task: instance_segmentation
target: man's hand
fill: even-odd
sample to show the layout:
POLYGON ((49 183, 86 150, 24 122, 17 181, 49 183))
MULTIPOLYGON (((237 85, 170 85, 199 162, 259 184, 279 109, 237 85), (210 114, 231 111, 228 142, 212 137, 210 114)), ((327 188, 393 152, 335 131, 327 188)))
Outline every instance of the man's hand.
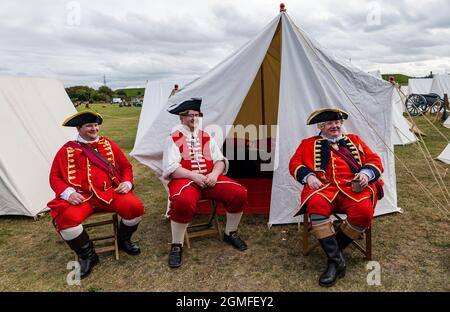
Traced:
POLYGON ((208 174, 207 173, 206 178, 207 178, 205 182, 206 186, 210 187, 211 188, 215 186, 217 182, 218 176, 218 174, 212 172, 208 174))
POLYGON ((359 179, 360 181, 360 185, 363 189, 364 188, 368 185, 369 179, 369 177, 365 174, 361 172, 360 172, 356 174, 354 179, 356 180, 359 179))
POLYGON ((77 192, 75 192, 71 194, 67 200, 70 204, 74 205, 78 205, 82 203, 85 199, 84 196, 77 192))
POLYGON ((313 175, 308 176, 307 181, 308 186, 312 189, 315 190, 316 190, 323 186, 323 184, 316 176, 312 174, 313 175))
POLYGON ((130 190, 129 185, 127 183, 123 182, 119 184, 119 185, 114 191, 121 194, 127 194, 130 190))
POLYGON ((191 179, 201 188, 203 189, 204 188, 207 186, 206 183, 207 178, 204 174, 194 173, 193 171, 191 179))

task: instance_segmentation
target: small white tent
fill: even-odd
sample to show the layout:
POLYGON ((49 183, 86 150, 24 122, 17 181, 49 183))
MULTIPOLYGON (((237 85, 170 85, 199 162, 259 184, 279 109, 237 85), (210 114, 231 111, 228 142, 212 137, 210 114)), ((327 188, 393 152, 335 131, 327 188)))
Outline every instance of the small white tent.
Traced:
POLYGON ((442 99, 444 98, 444 94, 446 94, 450 97, 450 75, 445 74, 442 75, 434 75, 430 90, 430 93, 434 93, 438 94, 441 98, 442 99))
POLYGON ((4 119, 0 123, 1 148, 0 153, 0 215, 14 215, 35 216, 46 208, 47 202, 53 198, 54 194, 49 185, 49 176, 50 168, 54 155, 64 142, 75 137, 74 129, 64 128, 60 125, 66 117, 76 112, 61 82, 53 79, 28 78, 22 77, 0 76, 0 116, 4 119))
POLYGON ((408 94, 426 94, 430 93, 430 91, 433 80, 432 78, 412 78, 408 80, 408 94))
POLYGON ((443 151, 437 158, 439 160, 447 164, 450 164, 450 142, 443 151))
POLYGON ((216 140, 223 143, 231 125, 278 125, 278 133, 272 133, 272 140, 276 141, 275 150, 273 154, 274 168, 271 195, 269 223, 274 224, 298 222, 301 218, 293 216, 299 205, 300 184, 291 177, 288 171, 288 163, 300 141, 305 137, 317 134, 317 128, 305 125, 308 115, 314 110, 325 107, 336 106, 349 112, 350 116, 345 126, 347 132, 357 132, 382 158, 385 170, 383 177, 385 182, 385 198, 377 205, 376 215, 399 211, 397 203, 394 157, 388 150, 393 148, 391 141, 392 121, 392 85, 358 69, 346 61, 337 60, 311 39, 295 25, 286 13, 282 12, 260 33, 236 52, 203 76, 189 84, 180 92, 169 99, 167 104, 159 113, 155 121, 147 130, 145 137, 134 149, 131 155, 161 176, 162 170, 162 159, 164 147, 161 143, 167 140, 172 128, 179 123, 179 119, 166 111, 167 107, 193 97, 203 97, 203 129, 215 126, 216 140), (226 136, 219 137, 220 128, 226 136))
POLYGON ((450 115, 445 121, 443 124, 444 127, 449 128, 450 128, 450 115))
POLYGON ((144 99, 139 121, 135 142, 135 146, 140 144, 141 139, 146 132, 148 128, 154 121, 158 113, 166 103, 174 88, 174 84, 178 84, 180 90, 186 83, 194 79, 182 78, 177 78, 175 79, 166 80, 160 81, 151 81, 147 83, 145 90, 144 99))
MULTIPOLYGON (((448 75, 436 75, 433 77, 433 81, 431 87, 431 93, 435 93, 439 95, 442 99, 444 98, 444 94, 446 94, 450 97, 450 75, 446 74, 448 75)), ((450 128, 450 115, 445 121, 443 124, 444 127, 450 128)))
MULTIPOLYGON (((400 88, 402 95, 403 96, 407 97, 409 94, 409 88, 406 84, 406 86, 401 86, 400 88)), ((404 102, 403 104, 403 111, 405 111, 404 102)))

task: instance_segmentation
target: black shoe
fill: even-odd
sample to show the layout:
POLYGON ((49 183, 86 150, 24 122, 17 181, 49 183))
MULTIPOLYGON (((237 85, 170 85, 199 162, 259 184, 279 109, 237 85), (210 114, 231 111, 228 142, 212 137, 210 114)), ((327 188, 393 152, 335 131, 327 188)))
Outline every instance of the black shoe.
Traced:
POLYGON ((241 251, 248 249, 248 247, 246 243, 242 240, 236 230, 232 232, 231 231, 229 236, 225 232, 224 235, 223 240, 234 247, 235 248, 241 251))
POLYGON ((169 267, 173 268, 177 268, 181 266, 182 262, 182 245, 180 244, 171 244, 171 249, 169 255, 169 259, 168 261, 169 267))
POLYGON ((93 266, 99 263, 99 258, 95 251, 92 241, 90 241, 87 233, 84 229, 83 232, 79 236, 72 240, 66 241, 70 248, 75 251, 78 256, 80 265, 80 278, 82 279, 88 276, 92 270, 93 266))
POLYGON ((128 226, 124 224, 123 223, 121 219, 119 226, 118 233, 118 244, 120 249, 131 255, 136 255, 140 254, 140 247, 136 244, 137 243, 131 242, 131 237, 133 233, 137 230, 138 224, 137 224, 133 226, 128 226))
POLYGON ((353 239, 352 239, 346 235, 341 231, 338 231, 336 235, 337 243, 338 241, 339 248, 341 251, 345 249, 351 242, 352 244, 353 239))
POLYGON ((337 279, 345 276, 346 266, 345 261, 339 248, 336 236, 333 235, 319 240, 320 244, 325 252, 327 256, 328 260, 328 265, 325 271, 320 277, 319 281, 319 285, 323 287, 331 287, 336 283, 337 279))

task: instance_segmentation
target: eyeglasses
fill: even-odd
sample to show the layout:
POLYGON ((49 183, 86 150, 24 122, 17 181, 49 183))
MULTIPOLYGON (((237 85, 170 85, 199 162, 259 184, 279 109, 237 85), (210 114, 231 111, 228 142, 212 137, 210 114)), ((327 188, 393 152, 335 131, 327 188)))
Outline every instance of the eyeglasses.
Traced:
POLYGON ((332 121, 327 121, 322 124, 326 125, 328 125, 326 126, 337 124, 335 125, 340 125, 344 122, 341 120, 334 120, 332 121))
POLYGON ((185 116, 191 118, 195 117, 193 118, 203 117, 203 114, 201 113, 197 113, 199 114, 180 114, 181 116, 185 116))

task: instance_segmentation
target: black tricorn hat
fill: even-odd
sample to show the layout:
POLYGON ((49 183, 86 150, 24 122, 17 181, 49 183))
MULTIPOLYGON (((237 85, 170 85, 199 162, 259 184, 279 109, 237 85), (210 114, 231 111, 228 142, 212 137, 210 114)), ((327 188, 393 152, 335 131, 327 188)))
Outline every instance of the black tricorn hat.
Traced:
POLYGON ((172 108, 173 107, 169 107, 168 112, 173 114, 180 115, 180 113, 190 110, 201 112, 200 107, 201 107, 202 99, 200 98, 192 98, 190 99, 185 101, 180 104, 176 105, 172 108))
POLYGON ((80 126, 80 128, 83 124, 90 123, 97 123, 98 125, 102 125, 103 119, 101 115, 93 111, 83 111, 75 114, 69 117, 64 121, 62 125, 68 127, 75 127, 80 126))
POLYGON ((323 108, 325 109, 320 109, 313 112, 309 117, 306 124, 309 125, 316 124, 322 122, 337 120, 344 120, 348 119, 348 113, 342 110, 335 108, 323 108))

